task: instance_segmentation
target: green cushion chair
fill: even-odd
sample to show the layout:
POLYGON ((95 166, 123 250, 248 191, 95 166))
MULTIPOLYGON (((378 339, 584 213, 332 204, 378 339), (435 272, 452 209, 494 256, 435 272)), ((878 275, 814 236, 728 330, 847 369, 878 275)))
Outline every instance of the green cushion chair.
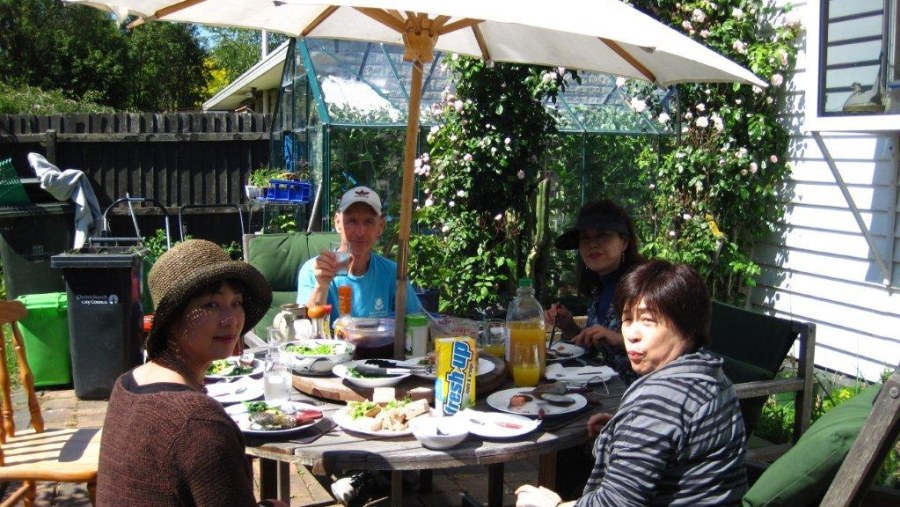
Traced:
POLYGON ((331 232, 316 232, 310 233, 299 232, 295 233, 261 234, 245 234, 243 240, 244 259, 259 270, 269 282, 273 291, 273 301, 270 309, 254 329, 257 336, 266 338, 266 327, 271 326, 275 316, 280 310, 280 305, 288 303, 296 303, 298 271, 304 262, 330 247, 330 243, 339 240, 339 234, 331 232))
POLYGON ((744 507, 777 506, 801 507, 811 505, 818 505, 829 486, 860 431, 872 412, 873 403, 882 385, 878 384, 869 387, 856 396, 832 409, 815 422, 790 450, 771 464, 753 485, 743 499, 744 507))

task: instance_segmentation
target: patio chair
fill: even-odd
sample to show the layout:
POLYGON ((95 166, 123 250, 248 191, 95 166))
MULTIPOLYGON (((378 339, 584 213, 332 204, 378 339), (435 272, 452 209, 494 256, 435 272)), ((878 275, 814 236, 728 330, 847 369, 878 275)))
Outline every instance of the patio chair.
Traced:
POLYGON ((339 240, 339 234, 318 232, 313 233, 298 232, 292 233, 258 234, 244 234, 243 239, 244 260, 259 270, 270 283, 273 293, 273 300, 270 308, 255 328, 255 334, 260 337, 266 337, 266 328, 271 325, 282 304, 296 303, 297 287, 297 277, 300 266, 310 258, 329 248, 331 242, 339 240))
MULTIPOLYGON (((3 397, 0 431, 0 482, 21 481, 23 486, 6 498, 1 507, 14 505, 23 499, 26 506, 33 505, 36 494, 36 481, 86 483, 91 502, 94 503, 101 429, 54 429, 46 428, 35 393, 33 375, 28 363, 17 321, 25 317, 27 311, 22 303, 15 301, 0 301, 0 328, 5 329, 8 323, 12 331, 13 343, 23 390, 25 395, 31 427, 23 431, 16 431, 17 420, 11 396, 10 378, 5 359, 0 362, 0 393, 3 397)), ((6 358, 6 339, 0 339, 0 358, 6 358)))
MULTIPOLYGON (((780 318, 762 314, 714 301, 712 307, 711 333, 712 339, 711 350, 724 358, 723 370, 734 383, 749 438, 755 429, 767 397, 773 393, 794 392, 795 417, 793 435, 793 441, 797 441, 809 425, 811 413, 815 340, 815 324, 780 318), (796 376, 789 378, 776 378, 794 342, 799 340, 799 350, 796 376)), ((771 460, 786 451, 788 445, 754 449, 751 453, 750 460, 771 460)))

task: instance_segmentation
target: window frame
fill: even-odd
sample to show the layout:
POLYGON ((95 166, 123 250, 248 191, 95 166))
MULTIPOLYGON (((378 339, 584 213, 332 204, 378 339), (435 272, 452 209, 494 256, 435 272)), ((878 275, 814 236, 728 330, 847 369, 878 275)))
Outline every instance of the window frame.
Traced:
MULTIPOLYGON (((821 38, 826 20, 822 17, 824 13, 823 3, 829 0, 813 0, 807 4, 808 12, 806 21, 807 33, 807 62, 805 118, 805 129, 814 131, 880 132, 885 131, 900 131, 900 114, 838 114, 820 115, 819 110, 823 92, 822 88, 823 84, 822 67, 824 58, 821 38)), ((892 15, 896 24, 899 9, 895 9, 892 15)), ((900 64, 900 54, 893 57, 900 64)), ((894 33, 895 41, 898 33, 894 33)))

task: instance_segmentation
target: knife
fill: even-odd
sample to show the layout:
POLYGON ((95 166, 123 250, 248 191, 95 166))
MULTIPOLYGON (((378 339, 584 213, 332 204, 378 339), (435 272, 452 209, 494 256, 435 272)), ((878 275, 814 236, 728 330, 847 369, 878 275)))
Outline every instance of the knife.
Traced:
POLYGON ((362 375, 375 376, 387 376, 408 375, 414 373, 427 373, 427 368, 410 368, 396 367, 388 368, 380 367, 364 364, 356 364, 354 368, 362 375))

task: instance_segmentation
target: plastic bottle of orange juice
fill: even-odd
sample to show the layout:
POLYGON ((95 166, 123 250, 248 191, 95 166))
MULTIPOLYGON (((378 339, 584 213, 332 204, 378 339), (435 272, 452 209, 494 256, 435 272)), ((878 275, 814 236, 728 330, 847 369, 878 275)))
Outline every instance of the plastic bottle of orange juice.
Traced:
POLYGON ((510 304, 507 314, 508 342, 506 349, 506 359, 512 368, 513 355, 517 349, 518 344, 534 345, 538 349, 539 365, 523 366, 528 369, 526 377, 533 377, 533 385, 537 384, 539 378, 543 376, 546 365, 546 357, 545 328, 543 309, 535 297, 531 279, 522 277, 519 281, 516 298, 510 304))

